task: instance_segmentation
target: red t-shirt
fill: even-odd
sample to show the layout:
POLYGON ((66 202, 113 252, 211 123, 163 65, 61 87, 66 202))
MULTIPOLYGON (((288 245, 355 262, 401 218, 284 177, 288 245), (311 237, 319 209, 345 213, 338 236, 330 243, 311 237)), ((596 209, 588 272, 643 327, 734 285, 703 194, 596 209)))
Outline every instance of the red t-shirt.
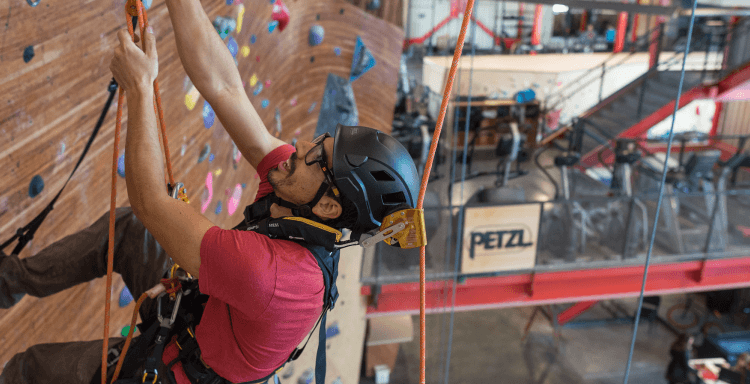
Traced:
MULTIPOLYGON (((224 230, 216 226, 207 231, 201 242, 200 291, 210 296, 200 323, 196 329, 196 336, 204 361, 223 377, 235 383, 256 380, 269 375, 286 361, 293 350, 308 334, 322 312, 324 287, 323 276, 315 258, 307 249, 292 241, 272 239, 256 233, 237 230, 224 230)), ((267 154, 257 168, 261 181, 255 201, 273 191, 267 179, 268 171, 289 158, 295 150, 291 145, 284 145, 267 154)), ((179 363, 172 368, 178 384, 190 384, 179 363)), ((163 361, 168 362, 177 357, 178 350, 172 342, 165 350, 163 361)))

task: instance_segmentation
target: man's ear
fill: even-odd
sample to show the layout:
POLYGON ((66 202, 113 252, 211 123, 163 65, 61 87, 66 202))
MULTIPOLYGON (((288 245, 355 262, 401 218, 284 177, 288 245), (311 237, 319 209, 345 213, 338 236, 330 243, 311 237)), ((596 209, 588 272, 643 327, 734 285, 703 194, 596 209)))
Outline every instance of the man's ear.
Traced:
POLYGON ((324 195, 313 208, 312 212, 319 217, 325 219, 334 219, 340 216, 342 212, 342 208, 340 204, 335 199, 328 196, 324 195))

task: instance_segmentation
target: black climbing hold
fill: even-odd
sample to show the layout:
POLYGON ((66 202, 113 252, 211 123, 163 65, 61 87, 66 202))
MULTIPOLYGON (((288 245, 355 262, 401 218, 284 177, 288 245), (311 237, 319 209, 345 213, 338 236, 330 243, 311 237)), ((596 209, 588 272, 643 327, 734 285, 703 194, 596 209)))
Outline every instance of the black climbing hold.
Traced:
POLYGON ((34 55, 34 50, 33 46, 29 46, 24 49, 23 58, 25 63, 27 63, 32 60, 35 54, 34 55))
POLYGON ((29 185, 29 190, 28 192, 30 197, 33 198, 35 197, 43 191, 44 187, 44 183, 42 177, 39 175, 35 175, 32 179, 29 185))
POLYGON ((311 63, 314 62, 315 58, 314 56, 311 56, 310 61, 311 63))
POLYGON ((320 20, 320 14, 317 14, 316 16, 316 20, 320 20))
POLYGON ((344 8, 340 9, 339 13, 342 15, 344 14, 344 9, 342 9, 344 8))

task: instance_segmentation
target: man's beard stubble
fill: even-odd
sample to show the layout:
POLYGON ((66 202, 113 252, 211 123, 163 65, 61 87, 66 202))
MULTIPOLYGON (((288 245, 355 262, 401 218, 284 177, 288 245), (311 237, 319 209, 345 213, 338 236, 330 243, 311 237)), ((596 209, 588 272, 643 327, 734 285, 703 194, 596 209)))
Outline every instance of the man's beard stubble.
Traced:
POLYGON ((269 184, 276 190, 280 187, 285 186, 290 186, 293 184, 290 179, 294 174, 296 170, 297 158, 297 152, 294 152, 290 158, 290 169, 288 174, 284 177, 275 178, 276 174, 280 172, 277 168, 274 168, 269 172, 268 177, 269 184))

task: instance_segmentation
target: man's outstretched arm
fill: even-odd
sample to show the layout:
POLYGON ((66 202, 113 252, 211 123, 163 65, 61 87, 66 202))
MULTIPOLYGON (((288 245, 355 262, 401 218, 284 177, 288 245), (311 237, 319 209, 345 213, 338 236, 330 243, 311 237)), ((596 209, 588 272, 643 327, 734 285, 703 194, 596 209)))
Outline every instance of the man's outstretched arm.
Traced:
POLYGON ((212 107, 221 122, 245 158, 256 168, 265 155, 284 143, 270 134, 247 97, 238 70, 228 49, 212 25, 199 0, 166 0, 175 36, 178 53, 184 68, 196 88, 212 107))

